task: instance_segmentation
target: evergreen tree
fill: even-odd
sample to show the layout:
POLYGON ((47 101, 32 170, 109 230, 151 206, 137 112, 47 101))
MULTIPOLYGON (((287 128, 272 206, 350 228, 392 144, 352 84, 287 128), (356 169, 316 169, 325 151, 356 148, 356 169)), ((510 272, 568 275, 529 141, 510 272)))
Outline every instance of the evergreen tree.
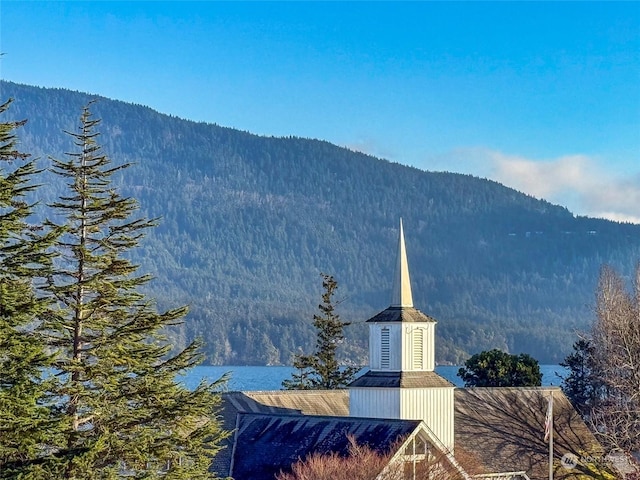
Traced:
POLYGON ((283 381, 283 388, 288 389, 336 389, 346 387, 351 381, 359 368, 350 366, 344 367, 339 364, 336 354, 337 349, 344 339, 344 327, 349 326, 350 322, 342 322, 339 315, 335 313, 335 308, 333 297, 338 286, 332 275, 322 274, 323 282, 323 287, 325 291, 322 296, 322 302, 319 306, 320 314, 314 315, 314 326, 317 330, 316 351, 313 355, 299 354, 295 355, 293 366, 300 372, 292 374, 292 379, 283 381))
POLYGON ((465 366, 459 369, 458 375, 465 383, 465 387, 511 387, 540 386, 542 378, 538 361, 528 354, 512 355, 496 349, 475 354, 465 362, 465 366))
POLYGON ((570 400, 575 408, 583 415, 587 415, 598 399, 603 393, 603 386, 598 377, 594 363, 594 348, 590 340, 580 339, 573 344, 573 353, 569 354, 560 365, 569 369, 568 375, 562 378, 562 388, 565 394, 570 400))
POLYGON ((112 175, 129 165, 113 166, 97 142, 99 120, 93 119, 88 105, 83 110, 78 133, 69 133, 77 149, 64 160, 53 159, 53 172, 66 180, 69 192, 51 206, 64 220, 65 232, 55 246, 60 258, 46 288, 57 302, 47 318, 50 345, 56 352, 56 411, 63 428, 61 440, 51 452, 60 460, 57 478, 96 479, 125 477, 138 478, 188 479, 212 478, 208 468, 224 434, 215 415, 219 404, 218 383, 200 385, 192 392, 176 382, 176 375, 200 362, 199 343, 195 342, 174 355, 163 332, 166 327, 179 323, 188 310, 184 307, 157 314, 153 303, 139 291, 150 278, 136 273, 138 268, 128 258, 129 251, 137 246, 146 229, 155 225, 155 221, 142 218, 132 218, 137 208, 136 200, 120 196, 112 187, 112 175))
MULTIPOLYGON (((46 368, 50 366, 51 358, 45 351, 38 327, 38 317, 47 306, 46 301, 36 295, 34 289, 34 280, 45 274, 51 260, 45 251, 53 240, 55 232, 43 234, 40 229, 27 223, 34 207, 26 201, 25 196, 34 189, 33 178, 37 171, 34 162, 29 160, 28 155, 17 151, 15 130, 26 122, 0 122, 0 408, 0 478, 40 478, 43 473, 40 458, 43 446, 49 444, 55 431, 46 403, 46 391, 49 383, 42 378, 46 368)), ((0 105, 0 113, 5 113, 11 101, 0 105)))

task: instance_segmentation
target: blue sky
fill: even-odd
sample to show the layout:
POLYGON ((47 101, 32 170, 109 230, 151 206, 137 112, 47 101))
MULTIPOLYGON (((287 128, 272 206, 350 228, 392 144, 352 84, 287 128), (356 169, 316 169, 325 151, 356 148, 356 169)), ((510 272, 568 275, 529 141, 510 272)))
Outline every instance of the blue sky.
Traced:
POLYGON ((164 113, 268 135, 318 138, 383 158, 429 170, 445 170, 491 178, 526 193, 566 206, 575 213, 640 223, 640 2, 407 2, 139 2, 92 1, 46 2, 1 0, 0 5, 0 76, 5 79, 33 85, 74 89, 149 106, 164 113))

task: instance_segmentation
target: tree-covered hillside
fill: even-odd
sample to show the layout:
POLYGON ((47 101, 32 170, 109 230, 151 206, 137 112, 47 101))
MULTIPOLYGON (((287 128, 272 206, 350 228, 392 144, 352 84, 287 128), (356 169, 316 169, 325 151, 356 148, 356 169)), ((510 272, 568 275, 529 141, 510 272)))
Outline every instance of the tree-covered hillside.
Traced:
MULTIPOLYGON (((205 338, 210 362, 221 364, 290 363, 292 353, 311 350, 315 338, 311 324, 321 296, 321 271, 333 275, 338 282, 339 315, 354 324, 346 331, 349 340, 344 354, 358 364, 366 361, 366 331, 363 321, 389 305, 399 219, 403 218, 416 307, 439 320, 437 360, 461 363, 469 354, 493 348, 529 353, 542 362, 558 362, 570 351, 576 329, 586 330, 593 318, 591 307, 600 266, 607 262, 628 273, 640 257, 640 226, 574 216, 567 209, 530 197, 492 181, 459 174, 427 172, 378 159, 321 141, 298 138, 268 138, 210 124, 197 123, 161 114, 148 108, 102 98, 92 109, 102 121, 100 141, 113 161, 136 163, 117 179, 124 192, 139 199, 144 216, 161 217, 161 226, 151 232, 135 255, 143 270, 156 276, 148 291, 164 307, 187 303, 192 307, 185 324, 172 334, 181 347, 197 334, 205 338)), ((10 115, 29 120, 21 132, 22 150, 41 157, 40 166, 48 166, 47 156, 60 157, 72 147, 63 131, 76 127, 82 106, 95 96, 58 89, 47 89, 0 82, 0 98, 15 98, 10 115)), ((63 190, 52 177, 44 177, 38 194, 43 203, 51 201, 63 190)))

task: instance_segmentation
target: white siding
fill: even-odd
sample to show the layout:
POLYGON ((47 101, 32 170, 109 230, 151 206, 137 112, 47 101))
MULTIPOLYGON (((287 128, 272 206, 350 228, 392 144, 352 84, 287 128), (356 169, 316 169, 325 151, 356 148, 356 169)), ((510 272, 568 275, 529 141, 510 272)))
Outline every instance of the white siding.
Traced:
POLYGON ((436 388, 368 388, 351 388, 349 393, 350 399, 349 415, 355 417, 361 417, 399 419, 423 420, 436 436, 452 451, 454 446, 454 387, 436 388))
POLYGON ((380 356, 381 345, 380 334, 380 325, 376 324, 370 324, 369 329, 369 365, 370 369, 375 370, 379 370, 381 365, 380 356))
POLYGON ((406 388, 400 389, 400 418, 407 419, 419 419, 424 420, 427 425, 434 433, 449 449, 453 451, 454 441, 454 387, 446 387, 444 388, 406 388))
POLYGON ((355 417, 385 418, 394 419, 400 418, 400 395, 398 389, 382 388, 351 388, 349 392, 349 415, 355 417))
POLYGON ((369 346, 370 370, 380 370, 399 371, 401 367, 402 337, 402 324, 380 323, 382 324, 371 324, 369 337, 370 341, 369 346), (382 341, 382 329, 388 330, 388 362, 383 357, 382 352, 383 348, 382 341))
POLYGON ((433 371, 435 367, 435 346, 434 323, 426 323, 421 323, 403 324, 402 343, 402 371, 433 371), (416 344, 420 341, 420 345, 416 344))

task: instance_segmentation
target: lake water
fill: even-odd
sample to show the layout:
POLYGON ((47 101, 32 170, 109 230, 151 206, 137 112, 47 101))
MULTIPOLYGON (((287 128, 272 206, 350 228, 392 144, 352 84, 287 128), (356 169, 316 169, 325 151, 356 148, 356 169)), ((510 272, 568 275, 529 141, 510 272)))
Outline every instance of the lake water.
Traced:
MULTIPOLYGON (((233 391, 282 390, 282 381, 290 378, 295 369, 288 366, 197 366, 179 379, 190 389, 195 388, 201 380, 212 382, 218 379, 225 373, 230 373, 230 378, 226 390, 233 391)), ((567 369, 558 365, 541 365, 540 369, 543 374, 542 382, 543 386, 560 385, 561 381, 558 375, 566 375, 567 369)), ((435 370, 439 375, 445 378, 457 386, 464 386, 457 374, 459 366, 438 366, 435 370)), ((367 370, 363 369, 361 373, 367 370)))

